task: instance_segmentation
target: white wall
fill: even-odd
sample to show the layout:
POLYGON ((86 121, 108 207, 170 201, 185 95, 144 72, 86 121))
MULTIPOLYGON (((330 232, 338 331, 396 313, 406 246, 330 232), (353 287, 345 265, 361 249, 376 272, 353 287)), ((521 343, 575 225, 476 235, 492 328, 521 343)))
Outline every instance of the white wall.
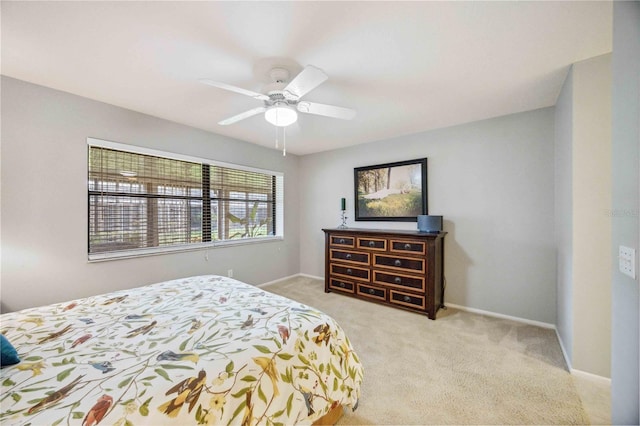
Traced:
POLYGON ((444 215, 444 227, 448 234, 445 241, 445 273, 447 282, 445 302, 551 324, 556 322, 554 207, 554 108, 538 110, 327 152, 300 157, 300 202, 301 272, 316 276, 324 276, 324 241, 322 228, 340 225, 340 197, 346 197, 350 227, 416 229, 416 222, 353 222, 353 167, 428 157, 429 214, 444 215))
POLYGON ((610 378, 611 314, 611 263, 610 259, 611 227, 611 55, 607 54, 573 64, 565 82, 556 106, 556 171, 555 175, 556 197, 556 227, 558 251, 558 331, 571 368, 610 378))
POLYGON ((574 347, 573 368, 605 377, 610 377, 610 350, 602 350, 611 346, 611 263, 610 259, 611 231, 611 55, 607 54, 574 64, 573 149, 573 269, 574 289, 573 293, 574 331, 574 347))
POLYGON ((297 273, 299 268, 298 175, 298 158, 294 155, 282 156, 281 152, 264 148, 102 103, 2 76, 2 108, 1 219, 2 239, 1 282, 3 310, 13 310, 81 297, 191 275, 212 273, 226 275, 228 269, 234 269, 234 276, 246 282, 257 284, 297 273), (95 263, 87 263, 87 137, 91 137, 277 171, 284 172, 286 230, 284 241, 210 249, 206 260, 204 250, 95 263))
MULTIPOLYGON (((612 359, 611 367, 612 424, 640 424, 640 352, 639 348, 640 316, 640 294, 638 281, 620 273, 617 268, 618 245, 624 245, 639 250, 640 214, 640 73, 640 2, 613 2, 613 8, 612 105, 612 244, 610 253, 613 265, 612 270, 612 359)), ((640 265, 636 256, 636 269, 640 265)))

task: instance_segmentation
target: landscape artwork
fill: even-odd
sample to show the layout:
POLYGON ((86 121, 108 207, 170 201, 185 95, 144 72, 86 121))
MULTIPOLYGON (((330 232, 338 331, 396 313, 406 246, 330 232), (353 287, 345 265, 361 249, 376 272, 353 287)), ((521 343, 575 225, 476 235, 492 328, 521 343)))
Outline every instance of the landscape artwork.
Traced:
POLYGON ((417 216, 427 214, 427 158, 356 168, 354 169, 355 189, 355 221, 417 221, 417 216))

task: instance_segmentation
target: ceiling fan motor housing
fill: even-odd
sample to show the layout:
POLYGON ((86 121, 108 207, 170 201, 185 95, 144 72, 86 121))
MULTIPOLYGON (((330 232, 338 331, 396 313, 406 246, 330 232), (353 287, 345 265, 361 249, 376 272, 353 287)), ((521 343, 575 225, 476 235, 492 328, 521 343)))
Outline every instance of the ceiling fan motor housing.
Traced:
POLYGON ((267 92, 269 99, 264 101, 266 106, 271 106, 279 103, 283 103, 294 106, 298 103, 298 100, 292 99, 286 97, 282 90, 271 90, 267 92))

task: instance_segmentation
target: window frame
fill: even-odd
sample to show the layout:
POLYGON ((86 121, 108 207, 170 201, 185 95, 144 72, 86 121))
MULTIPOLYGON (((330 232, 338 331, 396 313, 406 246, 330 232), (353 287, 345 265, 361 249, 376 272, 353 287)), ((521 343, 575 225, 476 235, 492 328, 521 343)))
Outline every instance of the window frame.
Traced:
MULTIPOLYGON (((284 239, 284 173, 247 166, 165 151, 93 138, 87 138, 87 207, 87 242, 86 246, 89 262, 142 257, 156 255, 201 250, 206 250, 214 248, 281 241, 284 239), (248 237, 236 239, 228 239, 190 243, 167 246, 161 246, 90 253, 89 243, 91 232, 89 221, 90 209, 89 201, 90 197, 89 180, 89 149, 92 147, 111 149, 129 153, 153 156, 173 160, 183 161, 243 171, 270 175, 275 178, 273 186, 274 194, 274 202, 273 200, 275 234, 258 237, 248 237)), ((203 200, 207 197, 203 196, 203 200)))

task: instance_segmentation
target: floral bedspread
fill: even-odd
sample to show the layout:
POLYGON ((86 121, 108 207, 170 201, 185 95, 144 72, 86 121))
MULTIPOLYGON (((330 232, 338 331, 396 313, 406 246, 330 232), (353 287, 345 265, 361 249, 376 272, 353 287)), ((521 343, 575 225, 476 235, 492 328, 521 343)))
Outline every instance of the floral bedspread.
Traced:
POLYGON ((0 424, 81 425, 239 424, 246 425, 310 424, 339 404, 353 408, 357 406, 363 372, 359 360, 343 330, 328 316, 312 308, 233 279, 217 276, 200 276, 165 282, 64 303, 4 314, 0 318, 1 331, 17 349, 22 362, 1 369, 0 424))

